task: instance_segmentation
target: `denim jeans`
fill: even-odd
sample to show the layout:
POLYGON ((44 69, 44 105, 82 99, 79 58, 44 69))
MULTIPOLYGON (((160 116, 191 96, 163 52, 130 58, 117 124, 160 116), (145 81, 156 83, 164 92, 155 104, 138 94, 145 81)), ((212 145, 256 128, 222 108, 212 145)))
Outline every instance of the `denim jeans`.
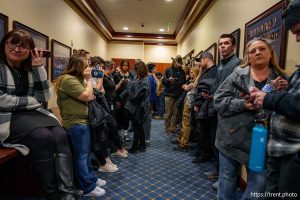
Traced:
POLYGON ((267 179, 267 187, 266 192, 277 193, 279 192, 282 193, 288 192, 286 193, 297 193, 298 198, 300 195, 300 152, 284 156, 278 157, 269 157, 269 159, 267 165, 267 172, 268 170, 267 179))
POLYGON ((86 125, 75 125, 68 129, 67 128, 67 133, 70 139, 72 146, 74 160, 75 170, 75 175, 80 188, 80 189, 84 191, 84 193, 88 193, 95 189, 97 180, 98 178, 96 174, 92 169, 89 162, 90 139, 90 130, 88 126, 86 125))
POLYGON ((236 191, 237 187, 239 173, 241 165, 240 163, 228 157, 221 152, 219 152, 220 171, 219 172, 219 182, 218 195, 217 200, 228 200, 253 199, 254 196, 251 197, 251 193, 265 192, 266 182, 266 172, 257 173, 251 170, 247 167, 247 187, 241 198, 236 191))
POLYGON ((164 111, 164 96, 162 93, 160 96, 156 96, 155 107, 156 105, 156 114, 160 116, 161 117, 163 117, 164 111))

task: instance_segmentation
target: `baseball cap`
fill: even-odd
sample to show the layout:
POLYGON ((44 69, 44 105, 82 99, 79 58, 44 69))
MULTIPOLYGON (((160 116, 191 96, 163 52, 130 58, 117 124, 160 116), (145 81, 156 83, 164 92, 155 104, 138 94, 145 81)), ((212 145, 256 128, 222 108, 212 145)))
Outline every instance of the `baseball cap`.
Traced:
POLYGON ((208 58, 212 60, 213 60, 213 55, 209 52, 202 52, 199 57, 200 58, 196 58, 194 59, 198 62, 201 62, 199 61, 203 58, 208 58))
POLYGON ((297 23, 300 22, 300 0, 293 0, 282 13, 282 18, 285 29, 289 29, 297 23))

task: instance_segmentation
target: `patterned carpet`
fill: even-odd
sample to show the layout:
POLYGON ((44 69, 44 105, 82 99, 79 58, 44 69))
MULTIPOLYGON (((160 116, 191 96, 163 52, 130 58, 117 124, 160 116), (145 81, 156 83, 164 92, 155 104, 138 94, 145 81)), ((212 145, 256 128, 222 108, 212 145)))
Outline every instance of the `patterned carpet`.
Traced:
MULTIPOLYGON (((107 181, 107 185, 103 187, 106 191, 105 195, 97 198, 89 197, 82 197, 82 200, 100 200, 104 199, 111 200, 196 200, 205 200, 216 199, 217 192, 212 189, 211 186, 215 180, 209 180, 204 177, 203 172, 210 171, 215 167, 213 163, 194 164, 192 161, 193 157, 189 156, 187 152, 180 152, 172 150, 173 145, 165 134, 163 128, 163 120, 153 120, 152 123, 151 140, 146 152, 134 154, 130 154, 127 159, 112 158, 113 162, 118 165, 119 170, 114 173, 106 173, 98 172, 99 177, 104 179, 107 181)), ((10 198, 14 200, 43 200, 39 198, 10 198)))
MULTIPOLYGON (((152 120, 151 140, 150 145, 145 153, 132 154, 126 159, 113 158, 114 163, 118 165, 119 171, 112 173, 103 173, 99 172, 99 176, 107 181, 107 185, 105 187, 106 193, 104 197, 100 197, 96 199, 107 199, 117 200, 121 199, 128 200, 139 199, 143 200, 152 199, 171 199, 169 200, 184 199, 190 200, 197 199, 201 200, 212 199, 216 199, 216 192, 210 187, 215 181, 207 179, 203 176, 203 172, 210 171, 214 167, 213 163, 195 164, 191 162, 193 157, 189 156, 187 152, 179 152, 172 150, 173 145, 164 133, 162 120, 152 120)), ((94 199, 96 198, 82 198, 85 199, 94 199)))

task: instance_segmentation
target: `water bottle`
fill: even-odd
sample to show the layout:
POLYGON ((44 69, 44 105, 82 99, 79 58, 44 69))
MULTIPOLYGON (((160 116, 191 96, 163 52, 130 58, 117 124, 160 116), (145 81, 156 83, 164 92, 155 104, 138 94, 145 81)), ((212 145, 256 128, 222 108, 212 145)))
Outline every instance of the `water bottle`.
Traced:
POLYGON ((267 145, 268 135, 268 131, 266 127, 264 125, 257 123, 252 130, 252 137, 250 151, 250 155, 249 168, 254 171, 257 172, 261 172, 265 170, 265 161, 267 145))

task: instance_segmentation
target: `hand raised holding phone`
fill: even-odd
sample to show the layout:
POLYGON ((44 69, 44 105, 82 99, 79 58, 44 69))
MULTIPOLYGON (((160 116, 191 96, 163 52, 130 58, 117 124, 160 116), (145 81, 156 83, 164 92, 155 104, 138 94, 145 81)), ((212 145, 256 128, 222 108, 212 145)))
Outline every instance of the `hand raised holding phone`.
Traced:
POLYGON ((45 58, 51 57, 51 52, 48 50, 46 50, 34 48, 34 49, 31 50, 31 54, 32 66, 39 66, 43 65, 43 59, 41 58, 45 57, 47 57, 45 58))

